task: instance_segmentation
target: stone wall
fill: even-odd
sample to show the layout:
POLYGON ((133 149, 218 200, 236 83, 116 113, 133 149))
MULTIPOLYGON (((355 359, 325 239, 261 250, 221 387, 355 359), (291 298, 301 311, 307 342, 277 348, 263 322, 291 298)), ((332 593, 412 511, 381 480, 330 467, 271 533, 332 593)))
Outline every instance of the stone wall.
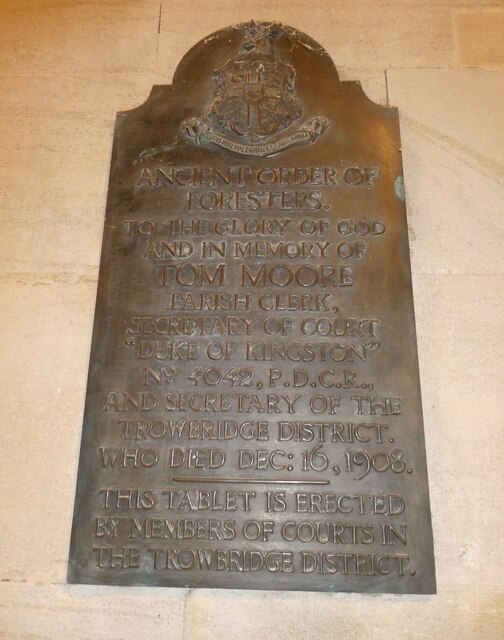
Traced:
POLYGON ((118 640, 141 637, 169 640, 308 640, 336 638, 440 640, 499 639, 504 637, 503 512, 504 293, 504 4, 495 1, 447 0, 249 0, 185 0, 1 0, 0 11, 1 48, 0 155, 1 264, 0 305, 2 411, 0 481, 0 638, 12 640, 118 640), (282 21, 306 32, 328 50, 344 79, 360 80, 372 100, 398 106, 400 111, 438 583, 437 596, 401 596, 70 586, 65 583, 67 559, 115 111, 131 109, 145 100, 152 84, 169 84, 178 61, 189 47, 214 30, 251 19, 282 21))

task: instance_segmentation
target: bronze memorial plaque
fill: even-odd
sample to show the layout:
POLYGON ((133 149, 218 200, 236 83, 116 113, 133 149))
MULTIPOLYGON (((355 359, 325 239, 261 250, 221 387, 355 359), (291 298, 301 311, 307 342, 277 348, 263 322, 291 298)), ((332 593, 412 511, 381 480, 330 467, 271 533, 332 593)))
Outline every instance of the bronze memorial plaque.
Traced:
POLYGON ((367 99, 358 82, 340 82, 334 64, 321 46, 299 31, 279 24, 253 22, 221 30, 197 44, 180 62, 172 86, 155 86, 145 104, 117 115, 68 574, 69 583, 405 593, 435 593, 435 575, 397 108, 379 106, 367 99))

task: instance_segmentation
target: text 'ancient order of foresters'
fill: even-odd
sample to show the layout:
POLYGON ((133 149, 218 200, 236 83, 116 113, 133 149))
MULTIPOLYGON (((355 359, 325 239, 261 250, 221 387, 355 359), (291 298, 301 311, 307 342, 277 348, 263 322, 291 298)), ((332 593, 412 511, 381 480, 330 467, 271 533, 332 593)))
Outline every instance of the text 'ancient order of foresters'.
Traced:
POLYGON ((277 23, 250 23, 218 32, 192 49, 179 64, 172 86, 156 86, 145 104, 117 116, 83 432, 68 581, 107 584, 411 593, 434 593, 435 578, 397 110, 371 103, 356 82, 340 82, 334 65, 323 49, 306 35, 277 23))

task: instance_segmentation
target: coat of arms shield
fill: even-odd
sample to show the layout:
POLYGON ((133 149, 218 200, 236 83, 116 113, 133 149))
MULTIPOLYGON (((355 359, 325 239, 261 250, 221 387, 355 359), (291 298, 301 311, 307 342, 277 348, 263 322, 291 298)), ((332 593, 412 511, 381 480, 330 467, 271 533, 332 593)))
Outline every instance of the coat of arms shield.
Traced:
POLYGON ((272 62, 264 57, 250 59, 230 60, 215 71, 214 78, 216 85, 215 97, 211 105, 209 117, 222 127, 240 136, 246 136, 252 141, 272 135, 288 126, 301 115, 301 104, 295 93, 295 71, 293 67, 277 60, 272 62))
POLYGON ((296 72, 293 66, 280 60, 272 45, 281 34, 295 33, 275 23, 259 23, 251 22, 243 27, 247 37, 238 56, 228 60, 213 72, 215 90, 206 117, 190 116, 181 122, 182 130, 199 145, 215 145, 235 154, 256 157, 272 156, 294 145, 311 144, 329 128, 329 120, 323 116, 315 116, 287 135, 276 135, 290 126, 302 113, 302 104, 295 91, 296 72))

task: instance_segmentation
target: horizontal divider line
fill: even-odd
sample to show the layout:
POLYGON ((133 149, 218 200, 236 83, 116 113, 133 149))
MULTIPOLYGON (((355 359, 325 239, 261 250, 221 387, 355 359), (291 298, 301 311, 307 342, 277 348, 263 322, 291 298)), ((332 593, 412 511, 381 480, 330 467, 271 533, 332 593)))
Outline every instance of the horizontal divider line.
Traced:
POLYGON ((220 483, 247 484, 283 484, 306 485, 326 485, 331 482, 328 480, 304 480, 282 479, 266 479, 244 478, 216 477, 198 476, 175 476, 172 481, 181 483, 186 482, 220 483))

